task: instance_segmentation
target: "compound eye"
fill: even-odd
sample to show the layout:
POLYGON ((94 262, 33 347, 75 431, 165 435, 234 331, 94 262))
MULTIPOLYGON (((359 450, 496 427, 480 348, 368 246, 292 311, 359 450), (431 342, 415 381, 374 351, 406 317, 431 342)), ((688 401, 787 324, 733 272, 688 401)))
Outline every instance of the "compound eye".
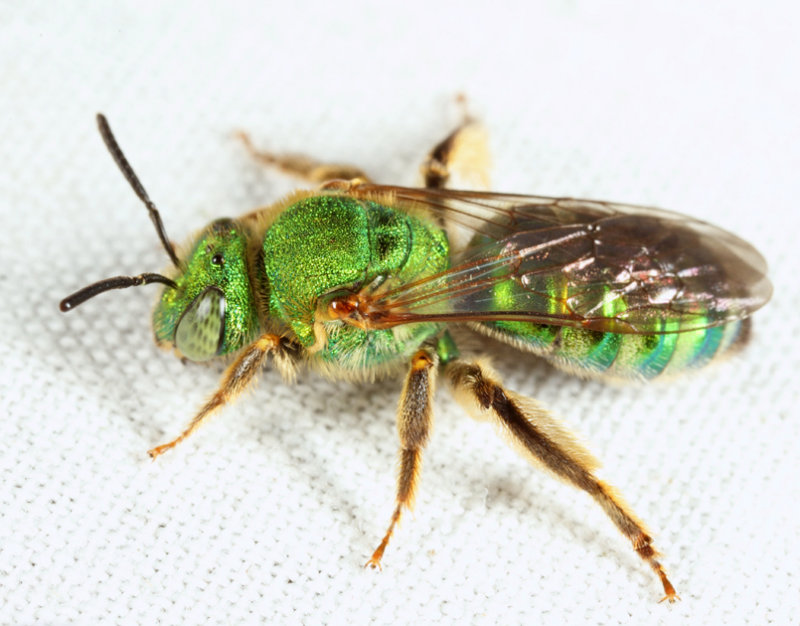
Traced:
POLYGON ((175 344, 179 351, 187 358, 193 361, 204 361, 212 358, 218 354, 224 341, 225 319, 225 297, 221 290, 215 287, 209 287, 199 294, 181 317, 178 323, 175 334, 175 344))

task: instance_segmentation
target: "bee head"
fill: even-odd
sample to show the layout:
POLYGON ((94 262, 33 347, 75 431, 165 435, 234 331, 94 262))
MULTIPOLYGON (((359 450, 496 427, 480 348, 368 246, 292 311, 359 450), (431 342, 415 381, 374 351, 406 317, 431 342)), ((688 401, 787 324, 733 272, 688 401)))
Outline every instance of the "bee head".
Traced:
POLYGON ((176 270, 173 278, 155 273, 144 273, 137 276, 121 276, 105 279, 84 287, 61 301, 60 311, 67 312, 93 297, 109 290, 156 283, 167 285, 153 315, 156 340, 160 345, 174 345, 178 352, 191 360, 202 361, 237 350, 257 330, 258 318, 247 270, 247 238, 243 228, 231 219, 216 220, 196 238, 185 261, 180 260, 167 236, 159 214, 120 148, 104 116, 98 113, 97 120, 101 137, 117 165, 134 191, 147 208, 160 240, 176 270))
POLYGON ((153 314, 153 325, 157 343, 163 346, 173 345, 181 355, 195 361, 202 361, 237 350, 251 337, 258 325, 256 306, 248 275, 246 231, 236 222, 229 219, 221 219, 214 222, 197 236, 174 281, 175 286, 165 288, 153 314))

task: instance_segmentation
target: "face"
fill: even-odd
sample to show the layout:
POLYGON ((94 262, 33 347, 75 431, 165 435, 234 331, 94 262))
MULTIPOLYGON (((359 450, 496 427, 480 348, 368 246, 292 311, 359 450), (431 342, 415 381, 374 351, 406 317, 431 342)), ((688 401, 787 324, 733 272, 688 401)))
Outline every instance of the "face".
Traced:
POLYGON ((258 328, 258 317, 247 265, 247 237, 244 228, 233 220, 223 219, 214 222, 198 236, 185 259, 181 263, 181 272, 174 278, 176 288, 166 287, 153 313, 153 322, 157 344, 174 346, 181 355, 193 361, 203 361, 237 350, 251 338, 258 328))

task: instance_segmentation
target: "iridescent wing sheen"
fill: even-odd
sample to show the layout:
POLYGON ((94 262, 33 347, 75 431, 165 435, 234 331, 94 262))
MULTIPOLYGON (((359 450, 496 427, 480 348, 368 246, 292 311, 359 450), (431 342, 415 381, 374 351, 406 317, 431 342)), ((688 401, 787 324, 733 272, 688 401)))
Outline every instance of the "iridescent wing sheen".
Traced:
POLYGON ((756 249, 735 235, 700 220, 655 208, 577 199, 363 185, 348 190, 348 195, 413 213, 425 212, 446 226, 455 248, 449 270, 412 283, 399 285, 389 281, 374 289, 360 292, 357 316, 365 328, 382 328, 423 321, 523 321, 622 333, 671 333, 706 328, 747 317, 769 300, 773 288, 766 276, 766 262, 756 249))

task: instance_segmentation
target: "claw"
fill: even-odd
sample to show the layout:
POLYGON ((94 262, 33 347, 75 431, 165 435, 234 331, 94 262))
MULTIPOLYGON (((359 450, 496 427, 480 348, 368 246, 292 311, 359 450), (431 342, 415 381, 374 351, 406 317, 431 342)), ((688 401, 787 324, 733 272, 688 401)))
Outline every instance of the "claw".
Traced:
POLYGON ((150 459, 155 459, 166 451, 175 445, 174 441, 166 444, 161 445, 149 450, 148 455, 152 458, 150 459))
POLYGON ((380 563, 380 556, 376 557, 374 554, 364 565, 365 568, 369 567, 374 570, 375 569, 382 570, 382 567, 380 563))

